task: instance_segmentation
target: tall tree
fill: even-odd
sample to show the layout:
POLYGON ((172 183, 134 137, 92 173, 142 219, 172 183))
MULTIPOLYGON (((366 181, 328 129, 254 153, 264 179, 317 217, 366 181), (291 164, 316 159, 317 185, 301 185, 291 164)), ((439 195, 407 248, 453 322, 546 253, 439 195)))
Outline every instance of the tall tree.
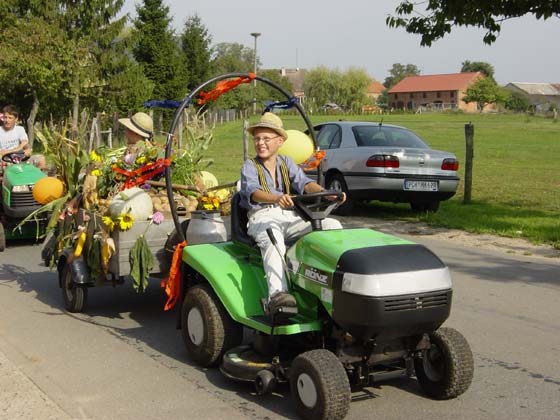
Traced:
POLYGON ((470 72, 480 72, 485 75, 485 76, 494 80, 494 67, 490 63, 477 61, 472 62, 466 59, 462 64, 461 73, 470 72))
MULTIPOLYGON (((254 64, 254 50, 237 43, 219 43, 214 47, 211 67, 214 74, 219 74, 233 72, 252 72, 254 64)), ((243 84, 226 94, 221 96, 212 106, 226 108, 232 108, 242 110, 249 108, 252 103, 254 93, 253 89, 253 85, 243 84)))
POLYGON ((311 111, 318 110, 327 103, 331 102, 335 102, 338 98, 342 75, 339 70, 331 70, 324 66, 319 66, 308 71, 305 76, 304 83, 304 90, 307 98, 306 107, 311 111))
POLYGON ((372 80, 368 73, 363 69, 355 68, 351 68, 342 74, 341 81, 341 89, 336 103, 346 109, 351 109, 355 111, 359 110, 367 101, 367 89, 372 80))
POLYGON ((211 50, 211 44, 212 38, 207 29, 203 24, 199 16, 196 14, 187 18, 181 37, 181 46, 188 68, 188 81, 187 85, 189 92, 198 86, 207 79, 210 74, 210 67, 212 51, 211 50))
POLYGON ((472 102, 476 102, 478 108, 481 113, 486 105, 505 101, 504 100, 503 92, 493 79, 486 77, 481 77, 466 89, 466 93, 462 100, 467 103, 472 102))
POLYGON ((421 34, 421 45, 427 46, 451 32, 453 26, 473 26, 482 28, 487 31, 482 40, 487 44, 492 44, 496 39, 501 29, 501 22, 508 19, 520 17, 527 14, 532 14, 538 19, 545 20, 560 13, 560 2, 548 0, 503 0, 499 1, 477 0, 431 0, 427 2, 413 2, 409 0, 404 0, 395 8, 395 15, 387 16, 386 23, 389 27, 404 27, 408 33, 421 34))
POLYGON ((403 79, 409 76, 415 76, 420 75, 420 70, 417 66, 412 64, 408 64, 404 65, 400 63, 394 63, 389 71, 389 76, 385 78, 383 85, 388 89, 390 89, 403 79))
POLYGON ((136 43, 133 51, 135 59, 142 65, 145 74, 154 84, 154 96, 158 99, 182 99, 187 91, 187 74, 186 65, 174 36, 174 33, 170 26, 169 7, 164 5, 162 0, 143 0, 142 5, 137 6, 136 10, 138 17, 134 22, 137 33, 136 43))

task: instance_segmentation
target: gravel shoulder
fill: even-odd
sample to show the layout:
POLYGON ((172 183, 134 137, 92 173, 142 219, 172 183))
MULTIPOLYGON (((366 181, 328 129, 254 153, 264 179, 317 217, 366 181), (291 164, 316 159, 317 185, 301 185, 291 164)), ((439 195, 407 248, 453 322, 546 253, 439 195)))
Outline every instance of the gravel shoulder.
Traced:
POLYGON ((549 245, 536 245, 525 239, 519 238, 510 238, 487 234, 476 234, 454 229, 432 227, 422 223, 414 223, 402 221, 391 221, 365 217, 336 217, 346 226, 360 226, 367 227, 387 233, 399 235, 425 236, 440 240, 449 241, 466 246, 498 251, 513 255, 527 256, 541 258, 560 258, 560 250, 555 249, 549 245))

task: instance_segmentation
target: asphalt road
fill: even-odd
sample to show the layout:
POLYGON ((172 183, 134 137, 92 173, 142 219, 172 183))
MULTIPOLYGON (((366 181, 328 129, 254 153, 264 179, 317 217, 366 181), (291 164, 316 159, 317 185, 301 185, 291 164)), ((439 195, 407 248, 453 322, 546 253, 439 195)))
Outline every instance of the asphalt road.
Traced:
MULTIPOLYGON (((192 364, 185 353, 179 332, 175 328, 175 313, 163 312, 164 297, 155 280, 146 294, 136 294, 128 283, 123 287, 91 289, 86 314, 71 314, 64 311, 55 273, 42 266, 39 245, 11 245, 0 257, 0 420, 62 420, 71 419, 110 420, 179 419, 267 419, 296 418, 288 387, 282 387, 273 395, 257 397, 250 386, 229 382, 216 370, 201 369, 192 364)), ((426 244, 450 266, 454 281, 454 301, 451 318, 445 323, 462 332, 470 342, 475 358, 475 374, 472 386, 464 395, 452 401, 434 401, 425 397, 414 380, 400 380, 383 383, 369 390, 369 398, 351 403, 348 419, 391 419, 414 418, 447 419, 560 419, 560 261, 539 258, 513 256, 503 253, 455 245, 451 242, 414 237, 416 241, 426 244)))

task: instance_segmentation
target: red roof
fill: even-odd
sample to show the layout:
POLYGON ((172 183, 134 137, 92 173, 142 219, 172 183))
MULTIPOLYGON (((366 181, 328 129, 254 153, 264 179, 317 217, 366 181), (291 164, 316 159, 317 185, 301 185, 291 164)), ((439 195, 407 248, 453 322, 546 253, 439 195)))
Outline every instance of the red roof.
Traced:
POLYGON ((371 94, 381 94, 385 89, 385 88, 381 83, 377 81, 374 81, 370 83, 368 87, 368 93, 371 94))
POLYGON ((441 74, 439 75, 426 75, 406 77, 389 90, 389 93, 402 93, 415 92, 438 91, 460 91, 464 90, 473 82, 483 74, 479 72, 469 72, 467 73, 441 74))

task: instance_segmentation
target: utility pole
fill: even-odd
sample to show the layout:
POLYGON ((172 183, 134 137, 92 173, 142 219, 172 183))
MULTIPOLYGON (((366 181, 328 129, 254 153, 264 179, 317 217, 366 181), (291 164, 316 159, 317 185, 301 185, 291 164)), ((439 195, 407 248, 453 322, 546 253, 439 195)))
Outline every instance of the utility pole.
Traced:
MULTIPOLYGON (((253 72, 256 76, 257 72, 257 38, 262 34, 257 32, 252 32, 254 33, 249 34, 254 37, 254 70, 253 72)), ((254 79, 253 82, 253 114, 256 114, 256 79, 254 79)))

